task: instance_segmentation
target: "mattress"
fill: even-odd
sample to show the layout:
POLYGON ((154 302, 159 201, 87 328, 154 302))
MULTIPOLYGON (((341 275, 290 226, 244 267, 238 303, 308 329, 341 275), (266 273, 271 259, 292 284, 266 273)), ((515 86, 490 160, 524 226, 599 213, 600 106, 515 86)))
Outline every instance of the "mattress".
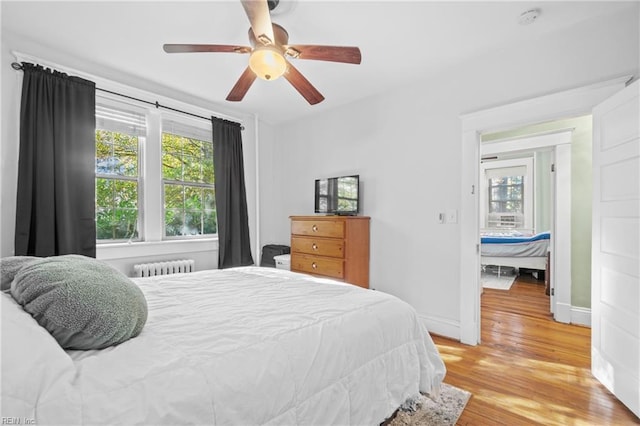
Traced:
POLYGON ((549 251, 550 237, 550 232, 545 232, 530 236, 507 234, 490 234, 481 236, 481 256, 504 257, 545 257, 549 251))
MULTIPOLYGON (((56 380, 44 380, 35 391, 43 406, 32 408, 37 423, 136 424, 379 424, 402 403, 419 392, 437 394, 446 370, 436 348, 414 310, 406 303, 389 294, 273 268, 246 267, 134 279, 145 294, 149 308, 148 322, 140 335, 117 346, 101 350, 64 352, 45 355, 51 362, 43 376, 56 376, 56 380)), ((13 388, 12 392, 26 394, 33 391, 13 388)))

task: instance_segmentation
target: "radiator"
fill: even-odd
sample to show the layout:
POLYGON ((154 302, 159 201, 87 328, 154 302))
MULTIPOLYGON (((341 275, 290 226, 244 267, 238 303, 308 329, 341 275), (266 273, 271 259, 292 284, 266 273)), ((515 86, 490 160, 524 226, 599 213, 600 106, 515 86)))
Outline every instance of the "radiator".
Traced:
POLYGON ((185 259, 181 260, 175 260, 151 263, 138 264, 134 265, 134 277, 144 277, 162 275, 167 275, 171 274, 192 272, 195 271, 195 261, 191 259, 185 259))

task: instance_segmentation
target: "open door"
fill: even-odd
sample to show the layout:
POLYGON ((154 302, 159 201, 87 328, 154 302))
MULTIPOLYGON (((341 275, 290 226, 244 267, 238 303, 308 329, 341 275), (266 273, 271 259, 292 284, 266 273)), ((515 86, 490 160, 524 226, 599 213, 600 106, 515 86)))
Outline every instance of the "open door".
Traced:
POLYGON ((592 269, 592 373, 621 401, 640 418, 640 173, 640 81, 636 81, 597 106, 593 109, 593 190, 592 269))

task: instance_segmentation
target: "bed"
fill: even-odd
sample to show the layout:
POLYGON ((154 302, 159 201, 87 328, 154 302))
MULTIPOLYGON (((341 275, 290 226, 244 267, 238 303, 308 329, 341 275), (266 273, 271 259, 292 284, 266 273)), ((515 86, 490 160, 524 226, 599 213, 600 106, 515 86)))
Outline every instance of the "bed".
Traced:
POLYGON ((408 304, 388 294, 279 269, 255 267, 246 267, 133 279, 146 298, 149 318, 138 336, 117 345, 98 350, 65 350, 6 292, 2 292, 2 416, 43 424, 351 424, 380 424, 406 400, 420 392, 436 396, 446 370, 436 348, 418 316, 408 304))
POLYGON ((491 233, 484 233, 481 237, 481 265, 485 266, 490 265, 541 270, 545 270, 546 267, 547 255, 550 245, 550 232, 544 232, 533 235, 525 235, 515 232, 501 233, 503 232, 495 232, 491 233))

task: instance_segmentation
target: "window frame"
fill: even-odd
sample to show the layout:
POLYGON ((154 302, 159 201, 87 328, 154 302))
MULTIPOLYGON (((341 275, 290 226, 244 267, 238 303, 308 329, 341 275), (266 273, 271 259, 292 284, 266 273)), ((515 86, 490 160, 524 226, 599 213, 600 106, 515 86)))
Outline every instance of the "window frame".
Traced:
MULTIPOLYGON (((180 252, 201 251, 203 246, 211 251, 218 239, 217 228, 217 208, 216 211, 216 234, 164 237, 164 196, 162 166, 162 120, 169 120, 190 127, 194 127, 212 133, 210 121, 200 118, 193 118, 185 114, 160 110, 152 105, 146 106, 137 101, 123 101, 121 97, 113 94, 98 92, 96 96, 96 103, 138 112, 145 117, 146 135, 138 137, 138 216, 137 225, 138 239, 96 239, 97 246, 102 247, 101 256, 119 258, 121 251, 132 249, 132 255, 137 255, 135 247, 145 247, 145 252, 154 253, 174 252, 179 247, 180 252)), ((202 116, 209 113, 196 109, 202 116)), ((212 189, 215 195, 215 181, 212 189)), ((98 178, 97 172, 94 179, 98 178)))
MULTIPOLYGON (((106 128, 110 126, 99 126, 97 118, 94 136, 94 144, 98 143, 96 139, 98 129, 99 130, 115 133, 123 133, 137 138, 137 176, 129 176, 98 173, 97 168, 94 177, 97 191, 97 179, 108 179, 112 181, 123 181, 136 182, 137 190, 137 217, 135 226, 137 233, 137 238, 97 239, 97 192, 96 194, 96 211, 95 215, 96 225, 96 244, 101 245, 122 243, 141 242, 145 241, 145 236, 142 225, 144 222, 144 196, 143 173, 144 169, 143 164, 143 149, 146 139, 146 122, 144 134, 137 134, 126 132, 126 129, 106 128)), ((108 97, 104 97, 96 96, 96 111, 99 105, 111 109, 118 110, 124 113, 134 114, 138 114, 142 117, 146 116, 145 111, 128 103, 117 101, 108 97)), ((95 158, 97 161, 97 153, 95 158)))
MULTIPOLYGON (((535 214, 534 206, 535 168, 535 159, 531 154, 524 157, 510 159, 483 161, 480 168, 480 181, 481 185, 480 202, 480 217, 482 221, 480 228, 482 232, 488 231, 505 230, 505 229, 526 232, 534 232, 535 214), (490 188, 487 173, 488 170, 515 168, 516 167, 524 167, 526 173, 517 175, 523 175, 523 194, 522 198, 523 210, 523 219, 522 226, 512 227, 489 227, 490 198, 489 193, 490 188)), ((510 215, 510 213, 502 213, 505 215, 510 215)), ((511 175, 507 173, 503 176, 511 175)))
MULTIPOLYGON (((212 161, 214 156, 211 124, 186 117, 181 117, 175 114, 167 113, 162 113, 161 118, 159 148, 160 154, 161 208, 162 224, 161 235, 163 241, 190 240, 195 240, 211 238, 217 238, 218 234, 217 217, 217 205, 215 202, 215 175, 211 184, 203 182, 185 181, 164 178, 164 173, 162 169, 162 157, 164 152, 162 145, 164 132, 177 136, 197 140, 203 142, 211 143, 212 161), (214 207, 213 211, 216 219, 216 233, 185 235, 166 235, 166 212, 165 185, 178 185, 184 188, 189 187, 195 187, 205 189, 212 189, 214 198, 214 207), (202 135, 209 140, 199 139, 199 134, 204 131, 209 135, 202 135), (179 134, 179 130, 183 130, 185 134, 179 134), (191 137, 186 133, 190 133, 191 137)), ((201 212, 203 215, 206 210, 204 206, 201 212)))

